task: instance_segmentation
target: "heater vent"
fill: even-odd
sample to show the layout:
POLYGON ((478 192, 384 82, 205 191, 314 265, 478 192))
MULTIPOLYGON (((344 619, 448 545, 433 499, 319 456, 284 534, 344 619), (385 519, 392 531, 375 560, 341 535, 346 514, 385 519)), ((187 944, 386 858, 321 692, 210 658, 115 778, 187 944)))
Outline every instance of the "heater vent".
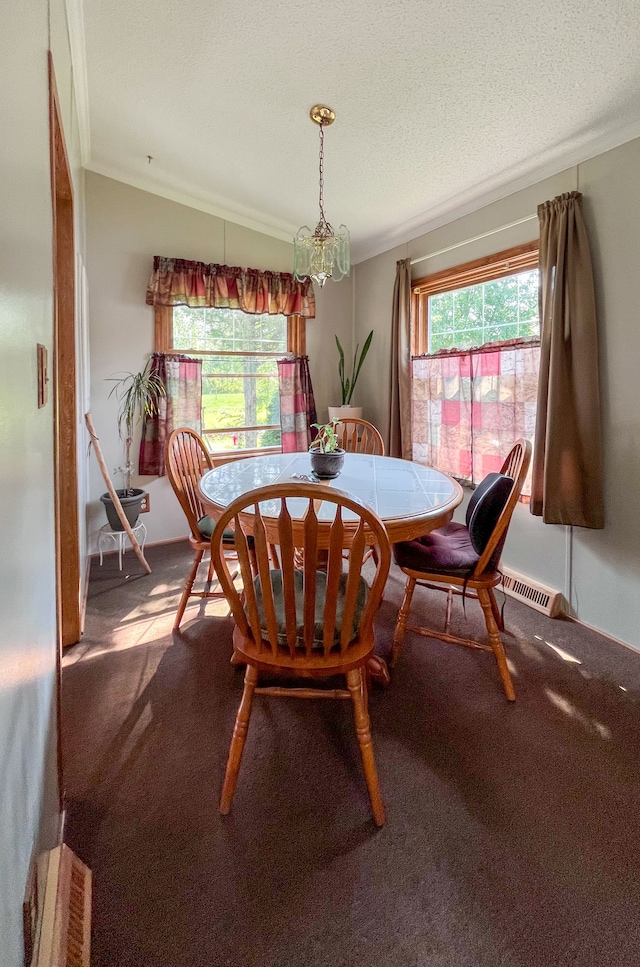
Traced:
POLYGON ((548 588, 522 575, 503 567, 503 586, 506 593, 533 608, 551 617, 555 617, 562 610, 562 596, 560 592, 548 588))
POLYGON ((36 967, 90 967, 91 872, 65 844, 57 847, 48 854, 48 866, 41 928, 36 967))

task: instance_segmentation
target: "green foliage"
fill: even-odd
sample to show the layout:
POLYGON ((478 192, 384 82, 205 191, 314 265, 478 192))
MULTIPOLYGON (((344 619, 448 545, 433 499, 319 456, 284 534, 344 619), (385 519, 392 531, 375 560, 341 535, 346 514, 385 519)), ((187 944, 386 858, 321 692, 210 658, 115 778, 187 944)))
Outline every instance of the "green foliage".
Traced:
POLYGON ((153 416, 157 411, 159 400, 166 395, 166 390, 159 376, 151 371, 151 357, 143 370, 137 373, 127 373, 121 376, 110 377, 109 380, 115 382, 108 396, 115 394, 119 402, 118 419, 118 428, 120 437, 125 444, 125 465, 122 469, 125 477, 125 490, 130 492, 133 467, 130 459, 132 439, 135 425, 145 416, 153 416))
POLYGON ((432 296, 429 300, 429 352, 436 352, 442 349, 468 349, 477 347, 487 342, 539 336, 538 305, 538 270, 527 270, 507 277, 432 296))
POLYGON ((311 445, 310 449, 314 449, 322 453, 328 453, 333 452, 340 448, 338 437, 336 432, 336 428, 340 421, 336 417, 328 423, 323 425, 316 423, 311 425, 318 430, 318 435, 311 445))
POLYGON ((358 357, 359 344, 356 345, 351 371, 351 375, 345 378, 345 358, 343 349, 337 335, 335 335, 336 342, 339 354, 339 375, 341 384, 342 398, 342 405, 350 405, 354 389, 363 363, 369 350, 373 336, 373 329, 369 334, 365 342, 360 356, 358 357))

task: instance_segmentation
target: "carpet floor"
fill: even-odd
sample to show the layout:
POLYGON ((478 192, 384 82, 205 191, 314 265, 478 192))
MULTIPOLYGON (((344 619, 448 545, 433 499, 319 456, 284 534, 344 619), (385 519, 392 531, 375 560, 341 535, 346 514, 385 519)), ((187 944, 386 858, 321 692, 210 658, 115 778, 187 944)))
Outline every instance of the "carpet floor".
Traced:
MULTIPOLYGON (((518 696, 514 705, 505 700, 492 656, 409 634, 389 688, 373 687, 370 697, 372 733, 388 823, 379 831, 373 825, 349 703, 256 698, 232 813, 220 818, 218 800, 233 724, 242 689, 242 669, 230 665, 232 623, 221 600, 189 608, 179 635, 170 631, 179 595, 192 558, 186 542, 148 549, 153 574, 145 575, 130 551, 119 573, 116 554, 92 565, 84 638, 65 653, 63 673, 63 743, 67 806, 66 840, 94 872, 92 967, 341 967, 399 965, 410 967, 636 967, 640 962, 640 656, 570 621, 549 619, 507 597, 505 642, 518 696)), ((402 594, 403 575, 394 567, 376 623, 377 651, 386 653, 402 594)), ((479 635, 483 624, 477 601, 454 607, 454 631, 479 635)), ((444 595, 418 589, 413 617, 435 620, 443 613, 444 595)))

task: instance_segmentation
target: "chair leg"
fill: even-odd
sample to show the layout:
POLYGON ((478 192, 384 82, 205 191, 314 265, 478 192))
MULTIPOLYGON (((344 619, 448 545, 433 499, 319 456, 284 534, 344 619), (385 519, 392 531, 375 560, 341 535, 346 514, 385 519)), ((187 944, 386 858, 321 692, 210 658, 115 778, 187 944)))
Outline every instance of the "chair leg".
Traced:
POLYGON ((493 614, 497 625, 500 631, 504 631, 504 624, 503 617, 498 607, 493 588, 489 588, 488 591, 490 597, 493 614))
POLYGON ((447 635, 450 631, 451 619, 453 599, 453 592, 451 588, 447 592, 447 601, 445 619, 445 625, 444 630, 447 635))
POLYGON ((491 647, 495 657, 505 693, 508 701, 514 701, 516 696, 508 666, 504 649, 495 618, 490 595, 487 589, 478 589, 478 597, 483 610, 491 647))
POLYGON ((393 667, 397 660, 399 652, 404 636, 412 599, 416 584, 416 579, 410 576, 407 579, 403 601, 399 611, 393 637, 391 654, 389 664, 393 667))
POLYGON ((207 583, 210 584, 212 583, 214 572, 214 564, 213 559, 211 556, 209 563, 207 577, 207 583))
POLYGON ((228 759, 223 787, 220 804, 220 813, 225 816, 229 813, 236 785, 248 729, 254 692, 258 681, 258 672, 255 667, 248 665, 245 674, 245 680, 243 694, 236 718, 228 759))
POLYGON ((193 565, 186 582, 179 605, 174 622, 173 630, 178 630, 189 598, 191 593, 199 565, 203 556, 204 550, 196 550, 193 565))
POLYGON ((385 816, 379 785, 373 750, 366 696, 365 674, 364 669, 360 668, 346 672, 346 679, 353 703, 356 732, 361 752, 365 776, 370 798, 372 812, 375 824, 379 827, 384 826, 385 816))

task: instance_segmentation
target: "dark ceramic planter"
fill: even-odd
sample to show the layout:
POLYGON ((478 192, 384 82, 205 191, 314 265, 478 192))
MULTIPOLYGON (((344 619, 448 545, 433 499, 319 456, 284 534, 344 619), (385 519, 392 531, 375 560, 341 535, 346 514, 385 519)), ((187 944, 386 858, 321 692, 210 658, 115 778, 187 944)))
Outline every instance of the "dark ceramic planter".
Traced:
MULTIPOLYGON (((146 496, 146 492, 141 489, 135 488, 130 491, 128 496, 125 496, 126 490, 117 490, 116 492, 124 509, 125 515, 131 527, 134 527, 139 516, 141 506, 146 496)), ((112 500, 109 494, 105 493, 100 498, 101 502, 104 504, 109 524, 112 530, 117 531, 123 531, 124 527, 118 515, 112 500)))
POLYGON ((334 451, 325 453, 320 452, 316 449, 309 450, 312 469, 315 475, 321 479, 330 479, 338 476, 342 469, 344 462, 345 451, 340 448, 334 451))

